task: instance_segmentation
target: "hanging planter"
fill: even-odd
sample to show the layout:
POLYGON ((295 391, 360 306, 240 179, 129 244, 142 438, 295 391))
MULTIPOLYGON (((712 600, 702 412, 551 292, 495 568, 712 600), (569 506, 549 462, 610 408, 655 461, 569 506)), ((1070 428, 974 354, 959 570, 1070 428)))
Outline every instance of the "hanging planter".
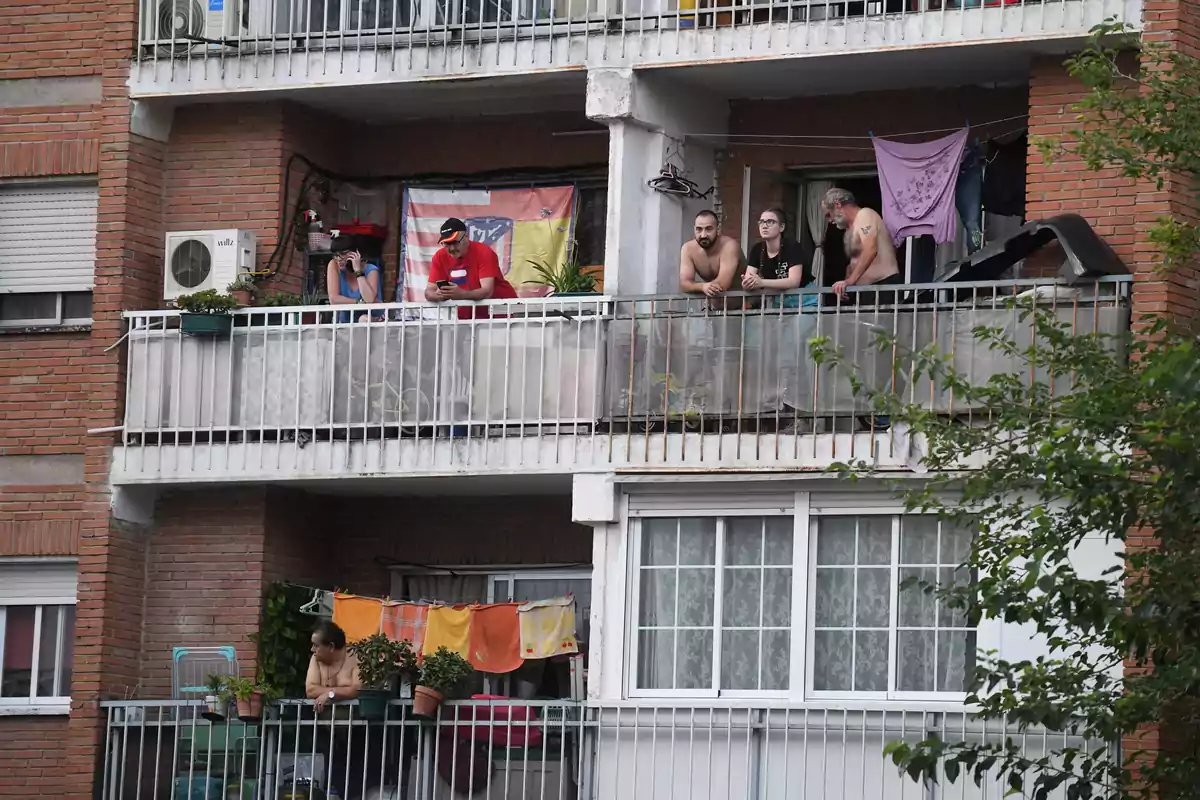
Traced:
POLYGON ((182 295, 176 298, 175 304, 181 310, 180 321, 180 328, 183 333, 198 336, 211 336, 228 335, 232 329, 233 320, 229 313, 238 305, 236 300, 231 296, 210 289, 189 295, 182 295))

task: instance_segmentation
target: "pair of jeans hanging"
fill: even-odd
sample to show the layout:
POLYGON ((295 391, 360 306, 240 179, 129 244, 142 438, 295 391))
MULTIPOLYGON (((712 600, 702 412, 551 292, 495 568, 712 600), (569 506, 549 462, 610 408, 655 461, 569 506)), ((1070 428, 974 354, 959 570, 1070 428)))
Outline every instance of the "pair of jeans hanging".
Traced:
POLYGON ((967 253, 972 254, 983 247, 982 210, 982 198, 985 161, 977 145, 972 145, 966 150, 958 175, 955 192, 955 204, 962 224, 967 234, 967 253))

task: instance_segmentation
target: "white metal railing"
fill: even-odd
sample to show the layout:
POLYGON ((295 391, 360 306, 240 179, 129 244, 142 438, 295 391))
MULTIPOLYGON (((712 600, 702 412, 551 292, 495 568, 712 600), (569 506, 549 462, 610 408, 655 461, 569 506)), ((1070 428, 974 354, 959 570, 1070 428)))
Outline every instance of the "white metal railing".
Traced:
MULTIPOLYGON (((140 0, 140 27, 136 63, 154 68, 152 80, 165 78, 158 65, 168 68, 166 78, 194 80, 209 76, 205 65, 233 62, 219 71, 222 82, 276 78, 291 82, 300 75, 365 74, 408 74, 581 65, 593 62, 647 63, 738 55, 816 53, 1048 35, 1078 35, 1110 15, 1140 23, 1140 3, 1135 0, 211 0, 140 0)), ((135 71, 135 87, 143 77, 135 71)))
POLYGON ((464 798, 564 800, 659 800, 669 798, 720 800, 927 800, 934 797, 987 800, 1004 798, 1007 788, 993 771, 977 787, 968 776, 953 785, 919 785, 900 773, 883 752, 887 742, 916 742, 936 735, 945 741, 1012 742, 1033 760, 1083 742, 1071 734, 978 720, 950 706, 853 703, 788 705, 746 701, 698 705, 685 702, 609 704, 496 699, 445 703, 434 719, 416 718, 407 702, 392 701, 384 719, 363 720, 354 704, 343 704, 318 716, 307 702, 287 702, 269 709, 262 720, 206 720, 199 705, 182 701, 104 703, 107 725, 103 766, 97 780, 101 800, 221 798, 359 798, 421 800, 464 798))
POLYGON ((1107 278, 1069 288, 1052 279, 896 286, 881 295, 857 290, 840 302, 827 290, 798 293, 784 303, 732 296, 716 303, 700 297, 605 298, 599 296, 489 302, 487 318, 411 304, 354 307, 353 314, 326 306, 296 309, 254 308, 235 312, 229 332, 207 337, 186 335, 176 311, 129 312, 124 459, 137 452, 142 476, 211 472, 256 476, 357 472, 394 473, 448 469, 569 471, 575 467, 728 465, 883 455, 905 458, 907 445, 851 386, 854 373, 871 389, 889 391, 942 413, 974 420, 982 411, 913 370, 906 353, 935 345, 960 373, 977 382, 1025 368, 976 340, 977 326, 998 327, 1020 345, 1033 343, 1033 322, 1008 300, 1029 295, 1073 331, 1117 333, 1129 328, 1129 278, 1107 278), (808 343, 821 336, 844 355, 844 365, 815 364, 808 343), (880 333, 895 337, 893 348, 878 347, 880 333), (377 321, 353 322, 371 308, 377 321))

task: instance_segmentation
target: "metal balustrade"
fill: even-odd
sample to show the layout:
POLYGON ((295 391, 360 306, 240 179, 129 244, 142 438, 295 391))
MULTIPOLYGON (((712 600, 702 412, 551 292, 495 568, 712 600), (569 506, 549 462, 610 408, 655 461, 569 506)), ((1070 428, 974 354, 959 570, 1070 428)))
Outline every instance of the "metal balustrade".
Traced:
POLYGON ((661 800, 667 798, 729 800, 923 800, 934 797, 964 800, 1001 800, 1008 790, 993 770, 976 786, 968 776, 955 784, 921 785, 901 773, 883 753, 889 741, 917 742, 936 734, 945 741, 1012 742, 1033 760, 1082 743, 1075 735, 978 720, 950 704, 811 703, 793 704, 758 701, 597 703, 495 699, 445 703, 434 719, 416 718, 407 701, 392 701, 383 720, 363 720, 355 704, 340 704, 318 716, 306 701, 288 701, 268 709, 262 720, 205 720, 202 706, 188 701, 113 702, 101 704, 107 717, 103 766, 96 779, 101 800, 287 799, 432 800, 463 798, 563 800, 661 800))
POLYGON ((911 444, 851 386, 855 374, 869 390, 895 393, 907 401, 973 422, 984 412, 912 369, 911 353, 933 345, 957 371, 977 383, 1027 367, 979 342, 973 331, 980 325, 999 329, 1020 346, 1034 343, 1033 322, 1012 300, 1031 299, 1075 333, 1118 333, 1129 329, 1129 278, 1107 278, 1070 287, 1050 279, 976 283, 903 285, 879 295, 862 289, 839 301, 827 290, 801 292, 782 301, 733 295, 716 302, 700 297, 609 298, 598 296, 486 302, 476 310, 401 304, 355 307, 353 314, 325 307, 244 309, 233 313, 230 331, 214 336, 188 336, 176 311, 128 312, 126 415, 115 477, 125 480, 211 479, 463 472, 565 472, 589 468, 787 465, 816 467, 847 457, 872 458, 903 468, 911 444), (817 364, 810 347, 817 336, 842 355, 841 364, 817 364))
POLYGON ((248 87, 268 82, 298 86, 339 76, 358 76, 366 80, 582 66, 682 63, 719 58, 837 53, 942 44, 1081 36, 1105 18, 1118 17, 1134 25, 1141 23, 1141 0, 222 0, 141 0, 139 33, 132 84, 135 93, 143 87, 210 88, 248 87))

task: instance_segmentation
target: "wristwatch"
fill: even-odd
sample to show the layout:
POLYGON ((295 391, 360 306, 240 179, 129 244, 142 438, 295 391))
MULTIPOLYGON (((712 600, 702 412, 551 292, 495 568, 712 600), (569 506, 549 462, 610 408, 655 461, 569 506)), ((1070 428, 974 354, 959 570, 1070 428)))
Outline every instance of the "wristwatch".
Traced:
POLYGON ((334 701, 335 699, 335 691, 331 689, 328 693, 328 697, 329 701, 334 701))
POLYGON ((353 274, 355 274, 356 278, 360 278, 364 277, 365 273, 364 271, 357 271, 353 274))

